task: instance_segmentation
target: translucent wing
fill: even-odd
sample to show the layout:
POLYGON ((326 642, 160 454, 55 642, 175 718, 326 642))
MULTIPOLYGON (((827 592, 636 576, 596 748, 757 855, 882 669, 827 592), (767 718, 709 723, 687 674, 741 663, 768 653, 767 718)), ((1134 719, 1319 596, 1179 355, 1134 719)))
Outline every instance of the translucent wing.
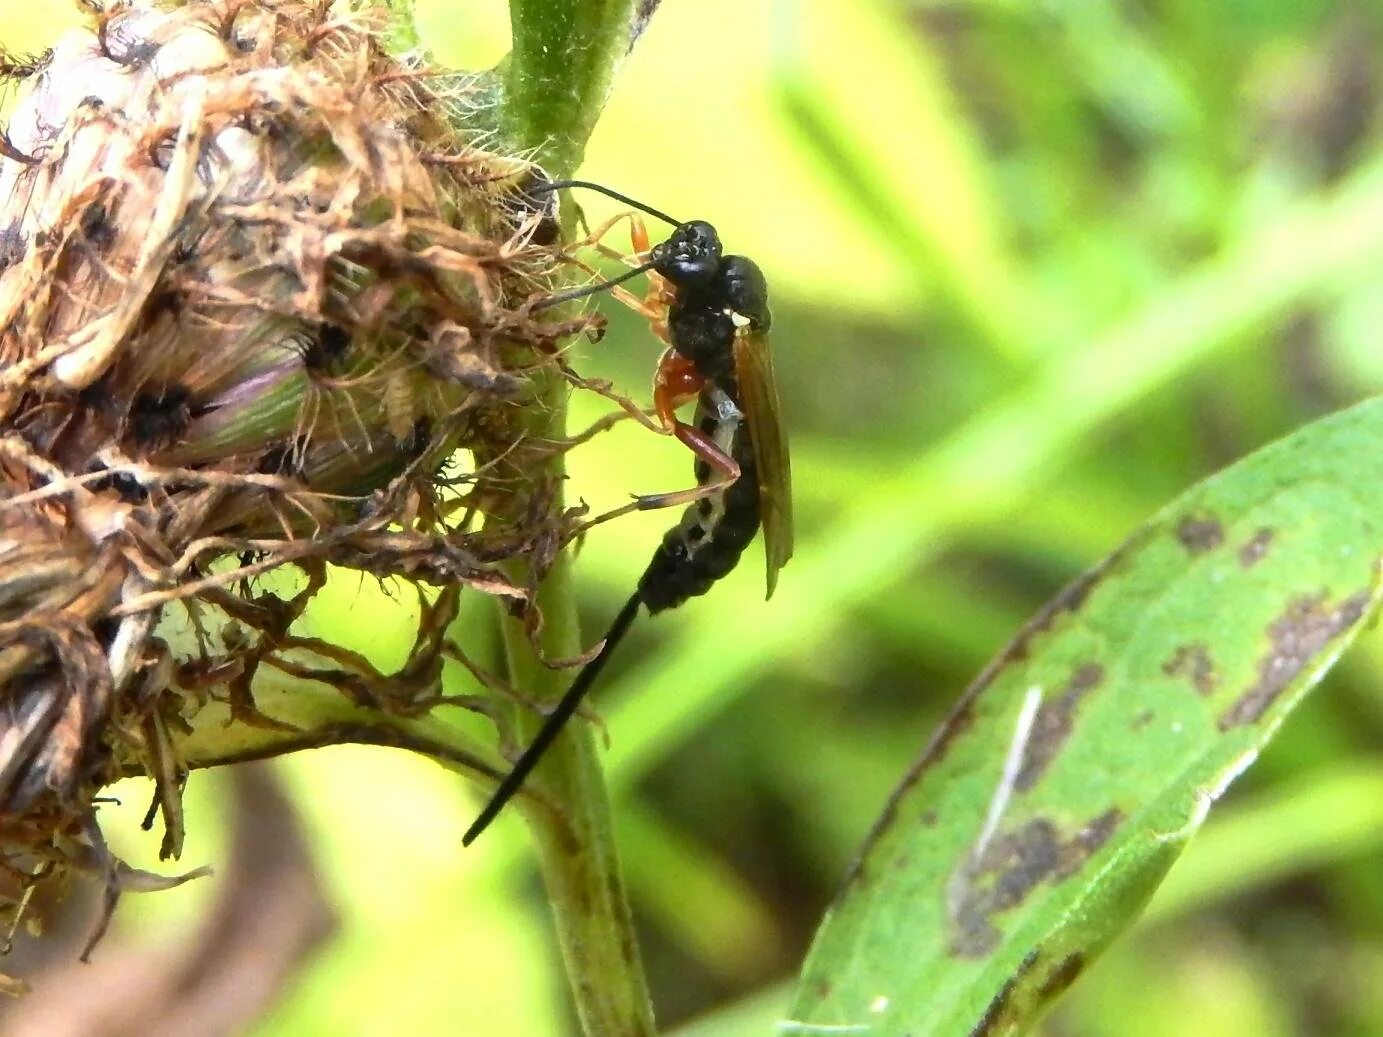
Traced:
POLYGON ((793 527, 790 461, 786 437, 780 421, 780 409, 767 334, 743 328, 738 334, 734 344, 735 372, 748 421, 761 496, 761 516, 767 566, 767 596, 771 597, 776 587, 778 572, 793 555, 793 527))

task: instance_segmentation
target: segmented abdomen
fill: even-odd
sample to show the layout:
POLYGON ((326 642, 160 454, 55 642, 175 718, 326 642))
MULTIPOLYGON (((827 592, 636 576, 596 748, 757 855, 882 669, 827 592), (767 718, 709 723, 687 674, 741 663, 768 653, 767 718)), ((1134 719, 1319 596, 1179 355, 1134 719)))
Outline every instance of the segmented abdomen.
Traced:
MULTIPOLYGON (((708 386, 698 403, 697 425, 734 458, 741 470, 740 478, 714 495, 696 501, 686 509, 679 523, 668 531, 639 582, 638 594, 650 614, 678 606, 690 598, 706 593, 712 585, 735 568, 743 552, 756 535, 761 521, 758 481, 748 427, 737 400, 718 387, 708 386)), ((704 461, 698 459, 695 471, 699 486, 712 479, 712 468, 704 461)))

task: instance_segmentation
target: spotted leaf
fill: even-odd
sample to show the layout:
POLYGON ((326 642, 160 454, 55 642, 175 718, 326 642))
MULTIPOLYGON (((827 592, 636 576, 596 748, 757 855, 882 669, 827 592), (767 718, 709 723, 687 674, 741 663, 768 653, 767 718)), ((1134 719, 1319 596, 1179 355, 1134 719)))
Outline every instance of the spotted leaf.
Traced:
POLYGON ((1383 525, 1383 401, 1376 400, 1310 425, 1191 490, 1044 609, 978 677, 891 799, 815 940, 783 1034, 996 1035, 1023 1031, 1137 913, 1228 784, 1252 763, 1284 718, 1359 631, 1378 603, 1383 525))

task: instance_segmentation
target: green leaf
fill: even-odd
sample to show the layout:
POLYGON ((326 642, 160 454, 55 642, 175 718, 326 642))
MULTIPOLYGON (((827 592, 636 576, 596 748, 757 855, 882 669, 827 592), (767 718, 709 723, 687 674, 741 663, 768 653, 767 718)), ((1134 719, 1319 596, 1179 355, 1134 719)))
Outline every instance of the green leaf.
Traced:
POLYGON ((816 938, 789 1018, 780 1033, 1002 1034, 1022 1031, 1134 917, 1227 785, 1253 761, 1289 711, 1351 641, 1379 599, 1377 564, 1383 549, 1383 400, 1374 400, 1306 427, 1193 489, 1131 538, 1123 548, 1053 601, 979 677, 895 794, 816 938))

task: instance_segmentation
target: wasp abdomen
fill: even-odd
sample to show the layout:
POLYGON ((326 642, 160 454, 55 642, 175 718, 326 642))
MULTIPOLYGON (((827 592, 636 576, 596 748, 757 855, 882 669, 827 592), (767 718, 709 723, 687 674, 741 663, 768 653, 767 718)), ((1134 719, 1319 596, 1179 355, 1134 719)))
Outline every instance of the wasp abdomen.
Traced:
MULTIPOLYGON (((703 594, 735 568, 745 548, 754 540, 760 525, 760 501, 752 448, 743 420, 737 416, 728 422, 709 417, 700 422, 703 431, 720 433, 729 440, 730 451, 741 468, 740 478, 716 495, 700 499, 686 509, 680 522, 666 533, 639 583, 638 595, 651 614, 681 605, 686 600, 703 594)), ((698 464, 698 480, 704 483, 711 475, 709 466, 698 464)))

